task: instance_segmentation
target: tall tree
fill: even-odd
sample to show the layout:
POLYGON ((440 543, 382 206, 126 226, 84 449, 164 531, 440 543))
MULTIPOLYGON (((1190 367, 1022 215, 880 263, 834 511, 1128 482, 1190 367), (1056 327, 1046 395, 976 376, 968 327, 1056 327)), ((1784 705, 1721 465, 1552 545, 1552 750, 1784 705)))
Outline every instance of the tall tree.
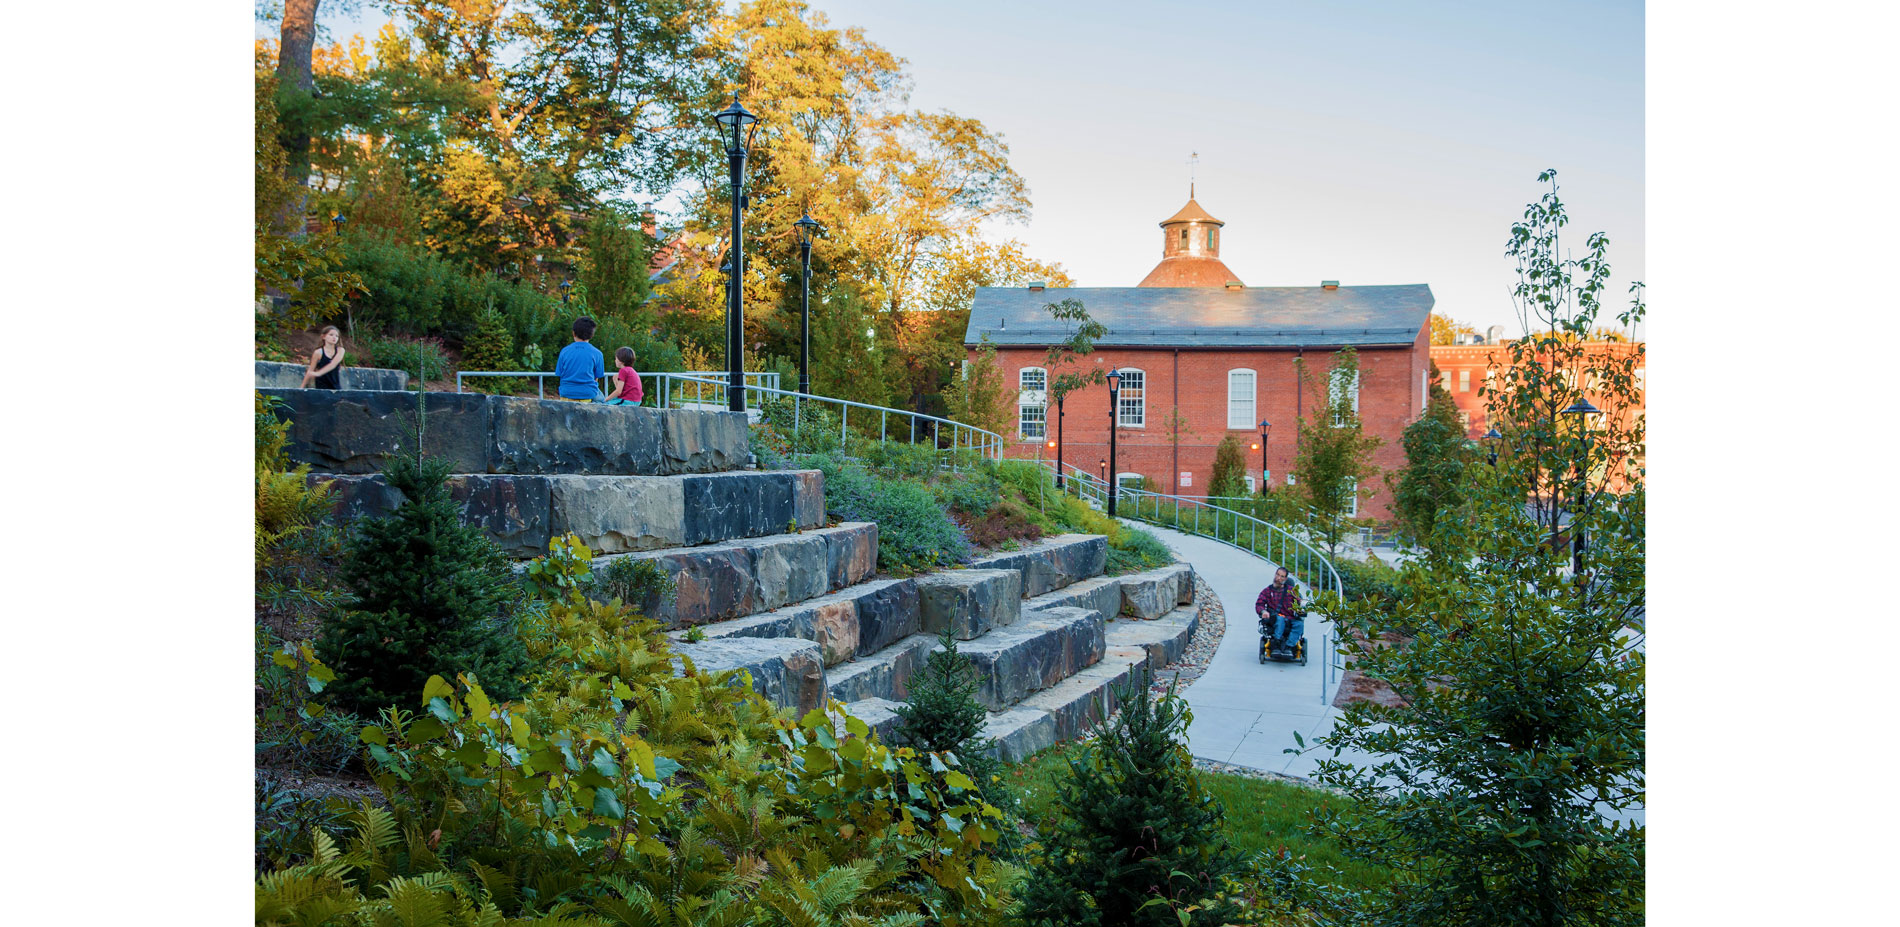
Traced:
POLYGON ((1312 373, 1303 359, 1296 360, 1302 387, 1314 393, 1313 413, 1297 422, 1299 441, 1293 468, 1296 479, 1294 496, 1312 514, 1310 527, 1327 545, 1329 556, 1335 555, 1346 528, 1346 521, 1371 491, 1367 484, 1379 471, 1370 462, 1372 452, 1384 442, 1364 433, 1358 409, 1359 369, 1356 350, 1348 345, 1335 354, 1332 365, 1322 379, 1312 373))
MULTIPOLYGON (((316 17, 321 0, 283 0, 276 84, 280 96, 279 111, 302 113, 316 90, 311 58, 316 38, 316 17)), ((280 142, 286 154, 283 175, 291 186, 292 194, 281 206, 277 218, 277 231, 293 238, 304 235, 304 217, 309 167, 310 133, 303 121, 294 119, 283 122, 280 142)))
POLYGON ((1435 346, 1450 345, 1455 344, 1459 335, 1477 335, 1477 329, 1469 324, 1435 312, 1429 315, 1430 329, 1430 343, 1435 346))
POLYGON ((1434 378, 1432 382, 1426 413, 1404 430, 1401 440, 1408 463, 1394 476, 1389 476, 1394 502, 1394 512, 1400 525, 1415 539, 1428 538, 1438 511, 1459 505, 1458 485, 1464 469, 1473 459, 1465 429, 1460 422, 1457 407, 1450 393, 1434 378))
POLYGON ((996 348, 985 336, 965 369, 958 375, 944 393, 951 419, 1004 436, 1013 430, 1013 413, 1009 400, 1010 392, 996 363, 996 348))
POLYGON ((1230 434, 1224 437, 1217 447, 1209 481, 1208 494, 1212 496, 1239 497, 1248 495, 1245 482, 1246 476, 1245 452, 1238 437, 1230 434))
MULTIPOLYGON (((1609 271, 1606 238, 1592 234, 1584 257, 1566 258, 1557 233, 1567 220, 1552 172, 1543 173, 1549 189, 1513 228, 1507 253, 1518 260, 1517 303, 1532 335, 1511 344, 1512 362, 1484 392, 1491 417, 1508 435, 1496 465, 1466 467, 1459 486, 1466 504, 1437 514, 1426 546, 1404 568, 1404 594, 1386 615, 1368 603, 1354 603, 1340 618, 1358 670, 1393 687, 1399 704, 1352 704, 1322 745, 1377 758, 1363 763, 1324 758, 1316 777, 1355 799, 1348 809, 1322 811, 1316 825, 1341 840, 1351 854, 1383 864, 1399 874, 1370 916, 1375 923, 1401 925, 1632 925, 1644 923, 1644 827, 1627 819, 1645 796, 1645 547, 1642 422, 1606 415, 1588 424, 1567 409, 1583 396, 1566 374, 1581 371, 1592 377, 1591 402, 1613 412, 1636 402, 1631 360, 1586 350, 1561 334, 1585 334, 1601 315, 1609 271), (1551 511, 1569 514, 1568 530, 1588 537, 1581 574, 1571 572, 1572 551, 1554 544, 1551 511), (1408 639, 1398 647, 1369 644, 1400 628, 1408 639)), ((1632 325, 1646 314, 1639 283, 1618 321, 1632 325)))

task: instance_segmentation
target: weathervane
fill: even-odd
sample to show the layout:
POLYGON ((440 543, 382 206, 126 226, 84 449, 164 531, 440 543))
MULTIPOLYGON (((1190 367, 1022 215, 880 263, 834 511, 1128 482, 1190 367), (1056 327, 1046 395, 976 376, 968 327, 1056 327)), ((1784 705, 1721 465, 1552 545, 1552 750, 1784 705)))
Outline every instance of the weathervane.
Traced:
POLYGON ((1191 152, 1189 161, 1190 173, 1190 200, 1194 199, 1195 193, 1195 172, 1198 161, 1198 152, 1191 152))

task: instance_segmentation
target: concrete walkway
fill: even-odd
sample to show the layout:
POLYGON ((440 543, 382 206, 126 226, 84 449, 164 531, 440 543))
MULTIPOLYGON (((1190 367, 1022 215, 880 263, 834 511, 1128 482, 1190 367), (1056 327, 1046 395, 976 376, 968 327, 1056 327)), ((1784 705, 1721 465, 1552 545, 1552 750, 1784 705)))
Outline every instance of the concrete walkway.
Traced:
POLYGON ((1293 732, 1303 735, 1308 745, 1329 732, 1341 712, 1329 705, 1338 685, 1336 677, 1322 700, 1321 686, 1326 654, 1322 644, 1334 634, 1330 620, 1316 613, 1308 614, 1304 633, 1311 651, 1307 664, 1258 661, 1258 628, 1252 608, 1259 591, 1271 582, 1275 566, 1267 560, 1211 540, 1152 525, 1128 522, 1156 535, 1210 584, 1225 609, 1227 630, 1205 673, 1184 692, 1194 715, 1187 734, 1190 751, 1197 757, 1295 776, 1310 776, 1320 759, 1331 756, 1330 751, 1314 750, 1298 755, 1283 752, 1298 745, 1293 732))

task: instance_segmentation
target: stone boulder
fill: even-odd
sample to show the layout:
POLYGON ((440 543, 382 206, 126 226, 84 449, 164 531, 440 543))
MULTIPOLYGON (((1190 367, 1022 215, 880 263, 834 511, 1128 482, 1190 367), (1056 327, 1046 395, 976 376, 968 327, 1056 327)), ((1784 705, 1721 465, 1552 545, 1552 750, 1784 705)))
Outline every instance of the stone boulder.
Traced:
MULTIPOLYGON (((409 374, 401 370, 381 368, 354 367, 346 365, 340 369, 340 387, 345 390, 368 390, 399 391, 408 389, 409 374)), ((255 388, 301 388, 306 364, 262 361, 255 361, 255 388)))
POLYGON ((976 699, 992 712, 1007 709, 1032 692, 1050 687, 1100 660, 1106 648, 1104 620, 1099 613, 1073 608, 1057 608, 1025 615, 1016 625, 991 632, 958 648, 977 667, 979 682, 976 699))
POLYGON ((997 714, 993 714, 980 731, 979 737, 992 741, 994 745, 992 755, 1006 762, 1017 763, 1056 744, 1058 740, 1055 720, 1047 711, 1027 708, 1017 708, 997 714))
POLYGON ((759 608, 768 610, 807 600, 826 593, 828 584, 827 559, 828 547, 826 537, 815 534, 773 536, 735 542, 735 546, 746 549, 751 555, 753 577, 758 589, 757 603, 759 608))
POLYGON ((583 474, 661 474, 661 417, 667 413, 653 409, 547 399, 494 397, 494 458, 491 465, 497 472, 583 474))
POLYGON ((1061 589, 1035 598, 1026 603, 1025 607, 1034 610, 1043 610, 1059 607, 1072 607, 1096 611, 1106 617, 1118 615, 1122 608, 1123 596, 1120 577, 1100 576, 1078 582, 1061 589))
POLYGON ((1069 534, 1046 539, 1022 550, 995 554, 975 560, 969 565, 974 569, 1012 569, 1020 571, 1024 576, 1023 595, 1028 599, 1063 588, 1081 580, 1100 575, 1105 567, 1107 552, 1106 538, 1097 535, 1069 534))
POLYGON ((650 476, 571 476, 537 477, 520 476, 515 479, 547 481, 551 486, 551 510, 556 534, 574 533, 592 550, 601 555, 687 545, 682 481, 677 478, 650 476))
POLYGON ((1014 570, 951 570, 918 577, 917 581, 920 597, 922 630, 939 636, 948 630, 957 640, 972 640, 993 628, 1012 625, 1020 618, 1022 574, 1014 570))
POLYGON ((749 672, 753 689, 782 708, 792 708, 801 714, 823 705, 827 690, 825 669, 816 644, 799 639, 723 638, 692 642, 676 642, 673 646, 677 674, 685 674, 685 658, 689 658, 699 674, 711 674, 729 670, 744 670, 749 672))
POLYGON ((422 448, 425 454, 448 461, 456 473, 491 473, 492 413, 488 395, 469 393, 422 393, 360 390, 263 389, 262 393, 285 401, 277 416, 290 422, 287 451, 293 462, 310 465, 314 471, 337 473, 371 473, 380 471, 389 455, 414 448, 419 403, 425 409, 422 448))
POLYGON ((928 635, 918 634, 887 647, 878 652, 828 669, 828 689, 830 698, 849 703, 869 698, 879 698, 901 701, 909 696, 909 679, 925 665, 929 653, 937 648, 937 640, 928 635))

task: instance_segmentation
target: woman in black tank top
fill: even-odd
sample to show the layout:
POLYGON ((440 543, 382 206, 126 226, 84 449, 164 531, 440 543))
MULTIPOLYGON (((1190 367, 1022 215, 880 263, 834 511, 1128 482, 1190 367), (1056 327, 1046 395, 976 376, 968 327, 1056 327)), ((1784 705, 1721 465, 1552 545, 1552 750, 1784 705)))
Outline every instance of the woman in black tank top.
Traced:
POLYGON ((321 333, 322 340, 318 349, 313 352, 301 386, 335 390, 340 389, 340 370, 345 352, 339 345, 340 333, 336 326, 326 326, 321 333))

